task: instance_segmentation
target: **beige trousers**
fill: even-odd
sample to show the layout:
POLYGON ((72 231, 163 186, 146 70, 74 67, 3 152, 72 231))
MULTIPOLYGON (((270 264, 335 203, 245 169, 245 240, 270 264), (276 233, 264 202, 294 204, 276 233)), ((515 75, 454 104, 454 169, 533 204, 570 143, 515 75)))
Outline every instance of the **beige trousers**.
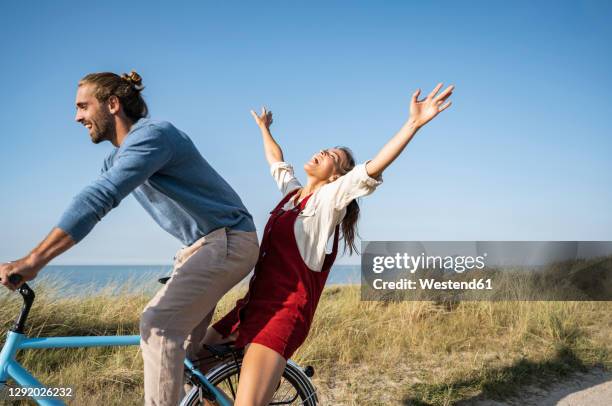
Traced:
POLYGON ((190 246, 179 250, 175 258, 174 268, 171 277, 146 306, 140 320, 141 347, 144 364, 145 405, 166 406, 176 406, 183 391, 183 361, 186 355, 194 358, 201 348, 200 343, 212 318, 216 304, 222 296, 245 277, 256 264, 259 247, 256 233, 237 231, 222 227, 210 233, 190 246))

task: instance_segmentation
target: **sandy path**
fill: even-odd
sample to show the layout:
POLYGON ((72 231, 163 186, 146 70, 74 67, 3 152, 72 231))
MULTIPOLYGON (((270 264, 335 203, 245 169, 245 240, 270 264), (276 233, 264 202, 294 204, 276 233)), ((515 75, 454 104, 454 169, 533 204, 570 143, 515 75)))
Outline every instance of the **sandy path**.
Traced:
POLYGON ((606 372, 601 369, 597 369, 584 373, 577 373, 566 379, 557 382, 545 388, 537 387, 528 387, 522 391, 522 395, 518 398, 502 402, 498 401, 484 400, 478 400, 459 402, 458 405, 489 406, 516 406, 520 405, 529 406, 612 406, 612 372, 606 372))

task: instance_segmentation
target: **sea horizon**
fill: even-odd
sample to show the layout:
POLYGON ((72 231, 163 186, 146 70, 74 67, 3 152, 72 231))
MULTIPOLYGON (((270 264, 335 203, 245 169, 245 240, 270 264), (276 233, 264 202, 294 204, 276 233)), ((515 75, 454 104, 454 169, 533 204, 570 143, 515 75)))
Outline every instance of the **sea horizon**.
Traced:
MULTIPOLYGON (((102 265, 87 264, 89 265, 50 265, 44 268, 36 279, 28 283, 35 289, 42 287, 52 287, 51 290, 66 296, 76 296, 89 295, 105 291, 112 294, 136 293, 143 292, 150 293, 159 288, 158 279, 163 277, 170 276, 173 268, 171 264, 144 264, 134 265, 130 264, 102 265)), ((334 265, 327 280, 326 285, 348 285, 360 283, 360 265, 334 265)), ((248 283, 251 273, 237 285, 248 283)))

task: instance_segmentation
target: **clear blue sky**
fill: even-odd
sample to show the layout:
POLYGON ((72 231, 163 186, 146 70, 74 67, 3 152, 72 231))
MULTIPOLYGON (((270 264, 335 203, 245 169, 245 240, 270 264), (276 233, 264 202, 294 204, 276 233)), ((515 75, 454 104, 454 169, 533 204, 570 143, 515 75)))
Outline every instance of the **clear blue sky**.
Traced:
MULTIPOLYGON (((85 74, 96 71, 137 71, 143 76, 146 96, 153 118, 169 120, 189 134, 207 160, 238 190, 261 230, 279 197, 264 161, 259 133, 248 112, 266 103, 275 113, 274 133, 303 180, 302 164, 318 149, 339 144, 351 147, 361 162, 373 156, 407 118, 410 94, 419 87, 426 93, 440 81, 456 85, 452 107, 423 129, 384 175, 384 183, 374 194, 362 200, 361 236, 365 240, 612 240, 612 105, 610 101, 612 62, 612 3, 604 1, 423 2, 419 1, 319 2, 258 1, 247 4, 144 2, 3 2, 0 6, 0 35, 2 94, 0 113, 0 262, 23 256, 53 227, 74 194, 96 177, 111 144, 92 145, 86 130, 73 121, 76 83, 85 74)), ((160 229, 129 196, 81 243, 54 263, 169 263, 180 243, 160 229)), ((357 262, 358 258, 343 258, 341 263, 357 262)))

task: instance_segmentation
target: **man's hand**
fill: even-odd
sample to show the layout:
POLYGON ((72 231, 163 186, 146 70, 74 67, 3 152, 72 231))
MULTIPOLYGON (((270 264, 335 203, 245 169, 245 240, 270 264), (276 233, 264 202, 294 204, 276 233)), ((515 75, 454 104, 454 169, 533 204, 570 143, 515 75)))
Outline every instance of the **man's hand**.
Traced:
POLYGON ((425 125, 439 113, 449 107, 452 102, 448 101, 447 103, 443 104, 452 93, 454 89, 454 85, 450 86, 437 96, 436 95, 443 85, 443 83, 439 83, 434 89, 424 100, 420 101, 417 100, 421 90, 419 89, 413 94, 410 106, 410 117, 409 121, 413 122, 417 128, 419 128, 425 125))
POLYGON ((75 242, 72 237, 62 230, 56 227, 49 234, 30 254, 19 260, 3 264, 0 264, 0 283, 9 289, 14 290, 20 287, 23 283, 34 279, 42 268, 54 258, 75 245, 75 242), (22 276, 22 280, 16 284, 11 284, 8 277, 12 274, 18 274, 22 276))
POLYGON ((28 257, 12 262, 0 264, 0 275, 1 283, 9 289, 14 290, 20 287, 24 283, 33 279, 37 276, 42 267, 42 266, 37 265, 30 259, 28 257), (9 282, 9 276, 13 274, 19 274, 22 278, 20 282, 15 285, 9 282))
POLYGON ((265 107, 262 107, 262 111, 261 116, 257 115, 252 109, 251 113, 255 121, 260 128, 264 128, 268 129, 271 125, 273 121, 272 115, 272 111, 267 111, 265 107))

